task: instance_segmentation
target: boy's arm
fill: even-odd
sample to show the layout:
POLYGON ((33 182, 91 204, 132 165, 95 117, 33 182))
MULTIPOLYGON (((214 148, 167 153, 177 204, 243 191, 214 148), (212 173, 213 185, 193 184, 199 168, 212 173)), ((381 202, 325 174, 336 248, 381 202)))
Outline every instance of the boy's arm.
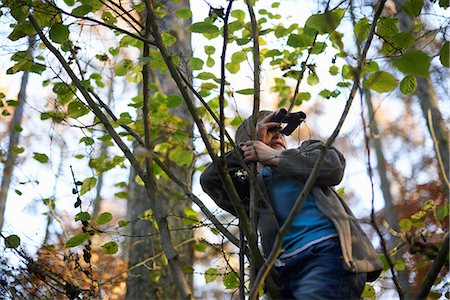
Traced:
MULTIPOLYGON (((214 201, 219 207, 232 214, 236 215, 234 208, 225 190, 224 185, 215 166, 211 162, 207 167, 202 174, 200 178, 200 183, 203 189, 214 201)), ((245 208, 248 209, 249 193, 248 177, 243 169, 238 157, 232 151, 226 154, 225 160, 230 175, 237 191, 243 202, 245 208)))
MULTIPOLYGON (((306 182, 307 179, 313 168, 315 163, 319 157, 320 153, 324 146, 324 142, 317 140, 309 140, 302 143, 301 147, 294 149, 289 149, 281 152, 278 162, 279 170, 298 179, 302 182, 306 182)), ((334 186, 340 183, 343 177, 345 166, 345 160, 342 154, 335 148, 331 147, 327 152, 318 177, 317 176, 316 185, 327 186, 334 186)))

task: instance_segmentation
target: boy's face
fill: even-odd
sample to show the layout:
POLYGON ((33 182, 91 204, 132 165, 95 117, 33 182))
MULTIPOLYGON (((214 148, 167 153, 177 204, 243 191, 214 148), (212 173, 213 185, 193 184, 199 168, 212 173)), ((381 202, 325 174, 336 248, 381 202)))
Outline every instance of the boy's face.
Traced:
POLYGON ((270 147, 277 150, 285 150, 286 148, 286 141, 284 136, 280 132, 282 128, 280 127, 271 127, 267 132, 266 137, 264 143, 270 147))

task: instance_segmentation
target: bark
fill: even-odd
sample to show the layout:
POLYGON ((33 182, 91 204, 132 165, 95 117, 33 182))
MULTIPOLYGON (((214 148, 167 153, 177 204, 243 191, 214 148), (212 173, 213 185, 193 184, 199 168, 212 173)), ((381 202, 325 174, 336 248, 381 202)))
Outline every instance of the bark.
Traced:
MULTIPOLYGON (((148 279, 149 271, 142 266, 133 271, 136 276, 128 277, 127 284, 127 299, 136 299, 135 296, 143 295, 142 292, 164 299, 179 299, 178 288, 169 269, 159 261, 160 273, 161 277, 157 284, 161 290, 156 291, 156 284, 148 279), (135 294, 136 287, 142 291, 135 294)), ((170 1, 163 1, 168 13, 159 23, 161 31, 170 33, 176 37, 177 41, 172 47, 170 52, 181 55, 181 62, 187 62, 191 56, 190 35, 188 29, 191 21, 173 16, 175 12, 179 7, 189 7, 189 1, 184 0, 177 3, 170 1)), ((183 216, 185 208, 191 206, 191 200, 187 197, 178 197, 184 193, 180 187, 170 180, 162 179, 158 181, 158 187, 163 187, 164 191, 160 190, 156 191, 154 202, 160 204, 163 210, 168 210, 169 215, 183 216)), ((141 240, 139 246, 131 246, 129 252, 129 267, 161 251, 162 243, 161 237, 157 235, 152 235, 141 240)), ((140 214, 150 208, 148 202, 145 189, 137 185, 132 174, 129 185, 128 220, 133 220, 140 214)), ((162 92, 169 94, 180 94, 178 89, 169 74, 157 74, 153 72, 152 80, 160 86, 162 92)), ((185 184, 191 187, 192 167, 181 167, 169 162, 168 158, 164 158, 165 163, 174 174, 186 180, 185 184)), ((185 244, 177 249, 179 254, 177 259, 182 267, 193 265, 193 251, 190 244, 185 244)), ((193 237, 193 229, 170 231, 173 244, 178 245, 193 237)), ((192 132, 193 122, 185 105, 170 112, 188 122, 182 130, 186 132, 192 132)), ((139 221, 132 225, 132 235, 138 235, 149 234, 151 223, 139 221)), ((169 228, 186 228, 186 225, 182 224, 180 218, 168 217, 169 228)), ((192 140, 185 141, 187 147, 192 148, 192 140)), ((189 68, 185 73, 191 77, 189 68)), ((192 278, 189 276, 189 282, 192 287, 192 278)), ((166 136, 159 137, 165 141, 166 136)))
MULTIPOLYGON (((101 203, 103 199, 101 195, 102 189, 103 189, 104 173, 99 173, 98 178, 96 189, 96 196, 93 202, 93 218, 96 218, 99 214, 101 206, 101 203)), ((108 93, 107 106, 109 107, 112 101, 113 96, 114 84, 114 74, 111 74, 111 79, 109 83, 108 89, 108 93)), ((106 142, 101 142, 100 156, 107 156, 108 154, 108 147, 106 142)))
MULTIPOLYGON (((384 211, 384 216, 390 227, 394 229, 394 231, 399 232, 399 225, 398 214, 394 205, 394 200, 391 191, 391 185, 387 176, 386 163, 383 149, 381 136, 379 132, 378 125, 376 119, 370 92, 369 90, 364 90, 366 104, 368 108, 369 124, 371 135, 372 146, 375 150, 377 162, 377 170, 380 181, 380 186, 385 204, 384 211)), ((402 296, 406 299, 410 299, 410 285, 408 281, 409 273, 407 269, 403 271, 398 271, 399 284, 400 284, 402 296)), ((398 237, 391 235, 388 241, 389 249, 394 249, 399 244, 400 240, 398 237)), ((397 252, 395 256, 396 259, 402 259, 404 252, 401 247, 397 252)), ((390 254, 386 253, 384 254, 388 255, 390 254)))
MULTIPOLYGON (((436 160, 439 165, 440 176, 444 183, 445 187, 444 195, 449 195, 449 185, 448 180, 450 173, 449 157, 450 153, 450 143, 449 145, 450 134, 440 110, 437 96, 431 78, 417 77, 417 87, 415 93, 419 102, 424 118, 425 118, 428 130, 435 143, 436 160), (429 114, 431 114, 431 119, 430 121, 429 114)), ((407 32, 413 32, 412 23, 411 18, 402 11, 405 0, 396 0, 396 5, 398 13, 400 29, 407 32)), ((420 50, 424 46, 421 40, 413 46, 420 50)))
MULTIPOLYGON (((11 121, 9 129, 9 141, 6 162, 5 161, 0 190, 0 230, 1 232, 4 222, 4 217, 8 193, 12 178, 15 164, 17 159, 17 155, 13 153, 14 146, 18 145, 20 136, 20 132, 15 130, 15 127, 21 126, 25 102, 27 96, 26 92, 29 76, 29 71, 24 71, 21 81, 20 89, 18 95, 18 102, 11 121)), ((31 56, 34 42, 35 40, 35 35, 29 38, 29 47, 30 51, 29 55, 31 56)))
MULTIPOLYGON (((128 254, 128 267, 130 268, 142 261, 155 255, 151 235, 156 233, 151 222, 147 221, 139 220, 139 217, 147 210, 151 208, 146 193, 145 188, 139 185, 135 181, 136 173, 131 169, 128 190, 129 196, 127 206, 127 214, 126 219, 132 221, 128 227, 128 234, 132 237, 127 239, 128 241, 126 249, 129 249, 128 254)), ((158 288, 154 282, 148 279, 149 271, 144 265, 128 272, 127 281, 126 300, 141 299, 159 299, 158 294, 158 288)))

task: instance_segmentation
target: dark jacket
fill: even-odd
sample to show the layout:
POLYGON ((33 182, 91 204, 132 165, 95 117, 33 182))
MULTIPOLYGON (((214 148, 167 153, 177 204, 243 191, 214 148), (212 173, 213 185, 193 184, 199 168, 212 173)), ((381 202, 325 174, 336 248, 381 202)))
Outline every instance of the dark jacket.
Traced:
MULTIPOLYGON (((368 272, 368 281, 374 281, 379 275, 383 266, 369 239, 363 231, 354 215, 343 200, 332 187, 340 183, 343 177, 345 165, 345 159, 337 149, 332 146, 327 153, 318 177, 311 192, 315 199, 318 207, 325 215, 329 217, 335 226, 339 236, 343 255, 344 268, 355 273, 362 272, 368 272)), ((305 183, 323 147, 323 142, 315 140, 307 140, 298 148, 285 150, 281 154, 278 169, 286 175, 298 179, 300 183, 305 183)), ((264 195, 262 203, 258 208, 259 218, 258 225, 264 251, 268 255, 272 249, 279 227, 268 198, 261 174, 258 174, 259 187, 264 195)), ((233 206, 226 193, 219 175, 215 168, 211 163, 201 175, 200 182, 204 191, 216 202, 218 206, 236 216, 233 206)), ((226 155, 226 163, 232 179, 245 207, 248 208, 249 192, 249 185, 237 156, 231 152, 226 155)))

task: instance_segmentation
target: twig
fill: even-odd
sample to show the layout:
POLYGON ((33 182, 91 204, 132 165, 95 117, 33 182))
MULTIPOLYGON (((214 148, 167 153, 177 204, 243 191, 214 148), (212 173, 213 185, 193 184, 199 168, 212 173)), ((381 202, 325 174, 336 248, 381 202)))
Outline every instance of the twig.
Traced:
POLYGON ((430 108, 427 112, 428 122, 429 128, 436 151, 438 160, 438 163, 445 182, 448 188, 449 186, 450 188, 450 183, 446 173, 440 150, 438 140, 437 140, 433 124, 432 115, 430 108))
POLYGON ((365 62, 365 59, 373 38, 377 21, 380 16, 385 4, 386 0, 381 0, 375 13, 368 37, 356 70, 354 82, 349 96, 343 112, 337 125, 331 136, 327 140, 308 178, 302 191, 297 199, 295 204, 291 212, 286 221, 280 229, 277 235, 274 246, 264 265, 259 272, 255 283, 250 292, 250 299, 255 300, 262 285, 264 279, 268 274, 276 259, 281 249, 284 235, 285 235, 312 188, 318 175, 327 151, 331 146, 339 133, 344 122, 348 114, 354 98, 358 89, 362 68, 365 62))
POLYGON ((34 28, 40 37, 45 46, 52 52, 61 64, 68 74, 78 89, 82 94, 87 102, 89 106, 94 113, 100 120, 104 124, 105 128, 122 151, 135 169, 137 174, 142 178, 144 178, 145 174, 136 158, 125 143, 121 139, 107 118, 95 103, 83 85, 71 69, 61 54, 50 42, 46 37, 42 31, 38 24, 32 15, 29 15, 29 19, 34 28))

